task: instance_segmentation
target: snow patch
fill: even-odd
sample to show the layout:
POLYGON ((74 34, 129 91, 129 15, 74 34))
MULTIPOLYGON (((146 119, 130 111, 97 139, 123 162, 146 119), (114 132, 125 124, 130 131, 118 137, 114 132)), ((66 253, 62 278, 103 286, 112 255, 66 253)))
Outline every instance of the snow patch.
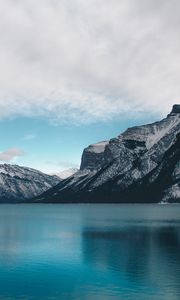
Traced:
POLYGON ((100 153, 104 152, 106 145, 110 142, 106 141, 104 141, 94 144, 90 145, 87 149, 88 152, 100 153))

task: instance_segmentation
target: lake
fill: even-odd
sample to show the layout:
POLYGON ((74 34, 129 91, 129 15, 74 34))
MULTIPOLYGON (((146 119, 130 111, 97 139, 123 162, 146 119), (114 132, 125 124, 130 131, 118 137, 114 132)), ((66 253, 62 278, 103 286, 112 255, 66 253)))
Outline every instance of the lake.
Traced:
POLYGON ((149 300, 180 300, 180 205, 53 205, 45 205, 31 204, 29 205, 0 205, 0 300, 28 300, 32 299, 43 300, 72 300, 149 300))

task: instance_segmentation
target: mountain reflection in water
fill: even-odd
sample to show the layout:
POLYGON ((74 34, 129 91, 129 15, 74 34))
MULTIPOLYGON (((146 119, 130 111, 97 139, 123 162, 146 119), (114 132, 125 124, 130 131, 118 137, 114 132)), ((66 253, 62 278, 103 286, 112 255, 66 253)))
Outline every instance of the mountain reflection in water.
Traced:
POLYGON ((113 299, 147 299, 180 300, 180 205, 165 206, 155 205, 1 205, 0 216, 0 300, 18 299, 76 299, 80 300, 113 299))

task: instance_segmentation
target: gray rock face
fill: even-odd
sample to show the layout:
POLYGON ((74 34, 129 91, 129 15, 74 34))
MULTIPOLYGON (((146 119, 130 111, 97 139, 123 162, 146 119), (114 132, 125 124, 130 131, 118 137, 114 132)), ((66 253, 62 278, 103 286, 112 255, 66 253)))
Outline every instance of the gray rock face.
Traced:
POLYGON ((85 149, 82 158, 81 170, 71 177, 66 181, 62 181, 58 186, 42 195, 40 201, 45 202, 148 202, 173 201, 180 201, 179 184, 179 166, 180 156, 179 152, 176 153, 176 164, 171 163, 172 171, 169 175, 172 179, 171 181, 166 180, 166 185, 157 183, 163 181, 164 173, 167 173, 168 168, 165 168, 164 163, 168 164, 167 157, 169 161, 175 159, 166 155, 175 145, 178 149, 177 136, 180 131, 180 105, 175 105, 169 115, 161 121, 146 125, 130 128, 117 137, 103 143, 92 145, 85 149), (157 196, 153 194, 152 198, 146 196, 147 192, 151 195, 149 188, 151 185, 157 196), (178 178, 173 182, 174 176, 178 178), (161 173, 161 169, 167 170, 161 173), (159 173, 156 171, 159 167, 159 173), (146 182, 148 177, 150 181, 146 182))
POLYGON ((180 133, 178 133, 174 142, 170 148, 166 152, 162 160, 153 171, 147 174, 147 175, 134 185, 134 192, 138 193, 141 189, 147 191, 147 197, 155 199, 160 198, 162 203, 169 202, 180 202, 180 133))
POLYGON ((30 168, 22 167, 16 165, 0 164, 0 202, 8 203, 9 202, 18 202, 27 201, 27 200, 37 196, 59 183, 60 179, 56 176, 51 176, 30 168))
POLYGON ((172 113, 180 113, 180 105, 176 104, 174 105, 173 106, 171 114, 172 113))
POLYGON ((97 170, 101 168, 103 166, 104 162, 104 153, 106 146, 108 143, 108 141, 104 141, 96 144, 91 145, 84 149, 82 157, 81 162, 80 170, 86 170, 84 169, 93 170, 97 170))

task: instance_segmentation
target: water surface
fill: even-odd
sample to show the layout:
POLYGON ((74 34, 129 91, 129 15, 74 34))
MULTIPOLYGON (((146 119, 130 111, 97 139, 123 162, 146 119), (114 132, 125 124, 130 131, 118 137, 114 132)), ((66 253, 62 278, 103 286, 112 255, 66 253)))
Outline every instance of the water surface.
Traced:
POLYGON ((149 300, 180 300, 180 205, 174 205, 0 205, 0 300, 29 300, 34 299, 41 300, 62 300, 66 299, 71 300, 149 300))

